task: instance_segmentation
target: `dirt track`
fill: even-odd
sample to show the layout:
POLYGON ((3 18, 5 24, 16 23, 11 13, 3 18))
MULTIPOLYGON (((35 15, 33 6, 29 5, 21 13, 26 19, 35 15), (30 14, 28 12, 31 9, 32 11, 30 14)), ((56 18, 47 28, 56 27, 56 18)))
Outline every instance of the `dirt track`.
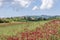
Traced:
POLYGON ((3 26, 15 25, 24 24, 28 23, 26 22, 16 22, 12 23, 0 23, 0 27, 3 26))

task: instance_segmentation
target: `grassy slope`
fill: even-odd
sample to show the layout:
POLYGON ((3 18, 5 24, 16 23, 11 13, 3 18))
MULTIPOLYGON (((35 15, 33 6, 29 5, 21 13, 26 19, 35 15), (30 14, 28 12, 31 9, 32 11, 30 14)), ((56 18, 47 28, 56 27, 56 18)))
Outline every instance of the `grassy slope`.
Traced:
POLYGON ((11 24, 12 23, 8 24, 3 25, 5 24, 0 24, 0 36, 1 34, 10 35, 14 35, 18 32, 20 32, 25 31, 23 29, 27 28, 31 30, 37 28, 35 27, 39 27, 48 21, 39 21, 37 22, 31 22, 23 23, 25 22, 21 23, 13 23, 11 24))

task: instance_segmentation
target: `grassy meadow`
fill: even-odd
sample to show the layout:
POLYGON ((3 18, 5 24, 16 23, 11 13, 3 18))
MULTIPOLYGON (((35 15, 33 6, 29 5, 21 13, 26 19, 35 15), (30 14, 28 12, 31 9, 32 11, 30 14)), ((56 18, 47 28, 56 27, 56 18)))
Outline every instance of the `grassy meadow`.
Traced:
POLYGON ((24 31, 25 28, 28 28, 30 30, 36 29, 35 28, 40 26, 46 23, 47 22, 49 21, 39 21, 37 22, 22 22, 10 23, 4 23, 0 24, 0 34, 11 35, 17 34, 15 33, 18 32, 24 31), (15 32, 14 33, 14 31, 15 31, 15 32))
POLYGON ((60 20, 51 20, 47 21, 38 21, 34 22, 36 21, 32 21, 30 22, 31 21, 27 22, 20 22, 6 23, 0 23, 0 40, 60 40, 60 20), (25 33, 26 35, 24 36, 25 33), (27 30, 27 34, 26 33, 27 30), (35 34, 35 32, 36 32, 36 33, 35 34), (29 35, 28 36, 28 34, 29 34, 29 35), (20 35, 20 36, 19 37, 19 35, 20 35), (22 36, 21 37, 21 35, 22 35, 22 36), (27 35, 27 37, 26 36, 27 35))

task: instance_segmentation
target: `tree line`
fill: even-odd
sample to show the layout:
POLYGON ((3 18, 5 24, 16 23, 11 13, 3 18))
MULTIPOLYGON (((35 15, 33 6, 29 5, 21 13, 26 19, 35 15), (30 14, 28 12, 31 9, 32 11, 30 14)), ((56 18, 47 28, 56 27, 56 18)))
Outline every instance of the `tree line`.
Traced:
POLYGON ((60 16, 59 18, 57 17, 56 16, 47 18, 46 16, 46 18, 42 17, 37 16, 39 17, 33 16, 24 16, 20 17, 12 17, 8 18, 10 17, 4 18, 0 18, 0 23, 5 23, 16 22, 22 22, 33 21, 42 21, 55 19, 60 19, 60 16))

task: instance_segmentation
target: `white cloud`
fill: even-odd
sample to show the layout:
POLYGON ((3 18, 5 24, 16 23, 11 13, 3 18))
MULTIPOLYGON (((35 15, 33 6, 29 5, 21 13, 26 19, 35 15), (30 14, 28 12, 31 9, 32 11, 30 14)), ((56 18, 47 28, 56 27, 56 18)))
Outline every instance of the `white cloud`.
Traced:
POLYGON ((38 8, 39 7, 35 6, 31 9, 33 10, 37 10, 38 8))
POLYGON ((42 2, 42 3, 40 7, 40 9, 49 9, 53 7, 53 5, 54 1, 52 0, 41 0, 42 2))
MULTIPOLYGON (((41 0, 42 4, 38 6, 37 5, 32 8, 32 10, 43 9, 41 10, 48 9, 49 9, 53 7, 54 1, 55 0, 41 0)), ((22 7, 29 7, 30 4, 34 1, 36 0, 12 0, 14 1, 10 3, 14 4, 18 4, 22 7)), ((0 0, 0 6, 2 6, 4 2, 3 1, 5 0, 0 0)))
POLYGON ((0 6, 4 5, 3 4, 3 0, 0 0, 0 6))
POLYGON ((42 4, 38 6, 34 6, 32 9, 32 10, 41 9, 39 10, 51 9, 53 7, 54 1, 55 0, 41 0, 42 4))
POLYGON ((16 3, 20 4, 20 6, 24 7, 28 7, 30 5, 31 1, 32 0, 14 0, 13 4, 14 3, 16 3))

